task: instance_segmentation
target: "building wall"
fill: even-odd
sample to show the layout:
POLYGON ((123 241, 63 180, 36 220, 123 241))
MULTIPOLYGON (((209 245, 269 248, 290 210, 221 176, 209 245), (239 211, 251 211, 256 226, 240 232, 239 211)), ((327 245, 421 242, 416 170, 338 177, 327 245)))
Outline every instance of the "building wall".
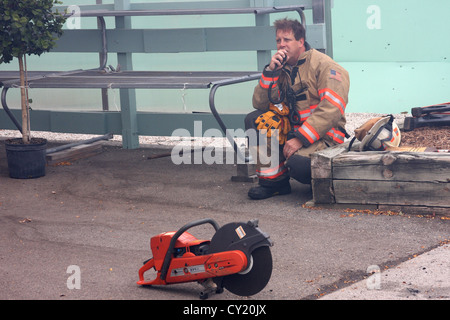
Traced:
POLYGON ((447 15, 450 8, 450 2, 443 0, 434 0, 425 2, 417 0, 334 0, 333 25, 334 58, 349 70, 351 77, 350 101, 347 112, 380 112, 384 113, 408 111, 412 108, 450 101, 450 43, 446 40, 450 34, 450 26, 447 15))

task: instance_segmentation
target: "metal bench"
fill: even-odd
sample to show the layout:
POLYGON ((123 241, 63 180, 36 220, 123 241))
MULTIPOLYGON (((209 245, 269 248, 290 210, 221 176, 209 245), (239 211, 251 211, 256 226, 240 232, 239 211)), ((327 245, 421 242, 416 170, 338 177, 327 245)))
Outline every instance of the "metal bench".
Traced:
MULTIPOLYGON (((70 123, 76 119, 85 126, 90 126, 92 133, 106 133, 110 132, 123 134, 123 148, 135 148, 139 146, 138 135, 169 135, 177 128, 187 127, 192 133, 192 122, 201 120, 205 127, 215 127, 210 114, 175 114, 136 112, 136 100, 134 89, 210 89, 209 103, 212 115, 225 134, 228 126, 241 128, 244 115, 226 115, 220 116, 216 108, 215 95, 220 87, 259 79, 262 67, 267 63, 275 46, 273 27, 269 24, 269 14, 292 11, 298 12, 301 22, 306 25, 304 10, 313 10, 313 24, 306 26, 308 40, 312 46, 331 55, 330 4, 330 0, 305 0, 298 4, 294 1, 271 1, 285 5, 261 7, 248 7, 248 1, 238 0, 233 1, 183 2, 146 3, 134 4, 116 0, 114 5, 90 6, 81 6, 80 17, 97 17, 99 29, 83 30, 66 30, 54 52, 100 52, 100 67, 89 70, 77 70, 65 72, 54 72, 32 71, 28 73, 28 84, 30 88, 110 89, 119 88, 122 110, 118 112, 79 113, 50 111, 37 111, 38 115, 33 115, 33 127, 37 130, 64 132, 77 131, 70 123), (202 52, 205 51, 257 51, 258 66, 259 70, 252 71, 216 72, 136 71, 132 70, 131 53, 138 52, 202 52), (136 16, 205 15, 211 14, 255 14, 255 26, 218 28, 164 29, 132 29, 130 17, 136 16), (119 62, 122 68, 120 72, 105 72, 107 63, 108 53, 117 53, 119 62), (106 29, 105 17, 116 17, 116 29, 106 29), (91 47, 77 45, 81 35, 91 47), (175 42, 167 41, 158 46, 159 37, 169 38, 175 42), (207 7, 220 5, 233 5, 237 7, 207 7), (136 37, 142 41, 135 41, 136 37), (176 47, 169 44, 176 43, 176 47)), ((7 104, 7 93, 9 89, 19 87, 18 72, 0 71, 0 84, 3 88, 1 96, 2 107, 19 131, 21 127, 16 118, 17 110, 10 110, 7 104)), ((238 151, 233 139, 228 137, 234 148, 238 151)))

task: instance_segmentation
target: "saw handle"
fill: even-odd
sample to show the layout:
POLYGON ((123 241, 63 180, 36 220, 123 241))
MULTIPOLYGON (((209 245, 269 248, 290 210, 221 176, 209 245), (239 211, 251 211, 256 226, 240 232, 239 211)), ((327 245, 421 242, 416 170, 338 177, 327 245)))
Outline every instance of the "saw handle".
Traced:
POLYGON ((161 270, 161 274, 160 279, 165 281, 170 264, 174 250, 175 244, 178 238, 185 232, 189 229, 193 227, 208 223, 212 225, 216 232, 220 228, 216 221, 212 219, 206 218, 208 219, 203 219, 191 222, 185 225, 176 232, 171 239, 168 249, 164 258, 163 264, 161 270))
POLYGON ((146 283, 144 279, 144 273, 155 266, 155 263, 153 258, 147 260, 144 264, 139 270, 139 281, 136 283, 141 285, 146 284, 146 283))

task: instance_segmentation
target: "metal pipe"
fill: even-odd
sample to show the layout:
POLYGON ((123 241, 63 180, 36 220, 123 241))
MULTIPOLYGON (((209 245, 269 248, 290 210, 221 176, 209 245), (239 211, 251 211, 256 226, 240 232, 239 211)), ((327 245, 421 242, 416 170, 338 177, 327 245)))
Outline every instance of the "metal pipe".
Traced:
POLYGON ((207 9, 162 9, 140 10, 87 10, 80 12, 80 16, 85 17, 94 17, 103 16, 107 17, 128 16, 151 16, 174 15, 203 15, 226 14, 264 14, 280 12, 304 10, 304 5, 299 6, 282 6, 266 8, 268 7, 242 8, 229 8, 207 9))
POLYGON ((108 140, 112 138, 114 136, 110 133, 109 133, 102 136, 96 137, 90 139, 77 142, 64 145, 58 147, 50 148, 46 149, 46 154, 49 154, 68 149, 72 147, 84 144, 88 144, 102 140, 108 140))
POLYGON ((100 17, 97 17, 99 23, 101 27, 102 39, 102 55, 101 64, 99 68, 101 70, 102 70, 106 67, 108 58, 107 46, 106 29, 106 24, 105 20, 103 16, 98 16, 100 17))
MULTIPOLYGON (((106 67, 107 63, 108 54, 107 49, 106 25, 105 18, 104 20, 104 15, 85 15, 80 12, 80 16, 84 16, 95 17, 97 18, 98 24, 101 29, 102 41, 101 63, 98 69, 102 70, 106 67)), ((69 18, 75 14, 75 11, 71 11, 73 12, 63 14, 64 18, 69 18)))
POLYGON ((229 133, 225 124, 221 118, 215 106, 215 96, 216 92, 219 87, 234 84, 255 80, 259 79, 261 75, 259 73, 243 77, 220 81, 213 83, 213 87, 211 89, 209 97, 209 101, 210 109, 213 115, 224 133, 226 137, 233 147, 235 152, 241 160, 245 161, 246 163, 250 162, 250 158, 242 154, 238 148, 236 143, 233 137, 229 133))
POLYGON ((20 132, 22 132, 22 127, 16 119, 10 110, 7 105, 6 99, 6 95, 9 88, 10 87, 4 87, 1 94, 1 100, 3 108, 9 117, 15 125, 20 132))

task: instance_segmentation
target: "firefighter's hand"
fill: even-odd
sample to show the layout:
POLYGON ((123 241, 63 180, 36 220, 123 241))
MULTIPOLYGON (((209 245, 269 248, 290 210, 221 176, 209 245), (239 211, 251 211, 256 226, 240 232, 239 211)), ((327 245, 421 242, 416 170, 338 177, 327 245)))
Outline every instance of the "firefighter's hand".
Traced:
POLYGON ((301 141, 297 138, 295 138, 288 140, 285 144, 283 150, 284 157, 287 159, 294 154, 300 149, 304 146, 303 145, 301 141))
POLYGON ((269 64, 269 69, 272 71, 274 71, 282 68, 288 58, 287 54, 285 50, 280 50, 276 53, 274 54, 269 64))

